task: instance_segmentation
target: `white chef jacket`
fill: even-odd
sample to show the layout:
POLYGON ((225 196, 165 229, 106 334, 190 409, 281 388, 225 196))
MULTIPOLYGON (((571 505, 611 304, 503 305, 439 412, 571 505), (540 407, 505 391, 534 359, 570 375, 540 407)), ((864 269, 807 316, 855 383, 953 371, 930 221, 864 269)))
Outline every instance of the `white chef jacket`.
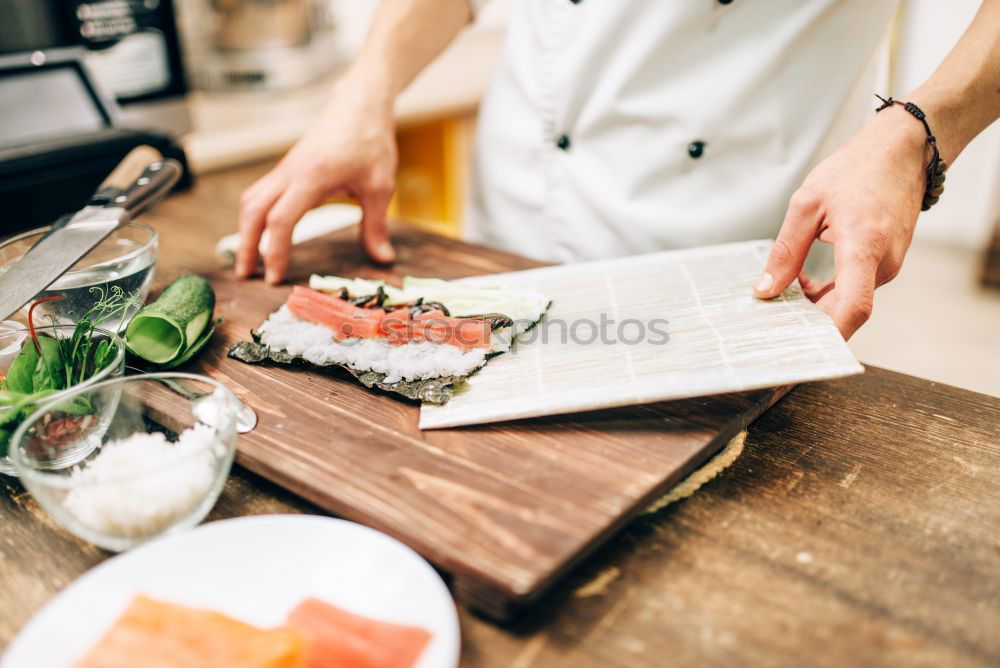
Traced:
POLYGON ((780 227, 789 197, 814 165, 854 132, 874 109, 875 52, 898 1, 894 0, 512 0, 504 50, 480 113, 466 231, 469 239, 544 260, 561 262, 774 236, 780 227))

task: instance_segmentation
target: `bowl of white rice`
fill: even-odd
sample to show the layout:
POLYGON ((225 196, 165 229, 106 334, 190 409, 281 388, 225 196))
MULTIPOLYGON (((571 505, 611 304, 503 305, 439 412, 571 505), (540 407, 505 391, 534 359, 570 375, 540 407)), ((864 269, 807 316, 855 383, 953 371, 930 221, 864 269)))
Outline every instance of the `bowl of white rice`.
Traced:
POLYGON ((208 514, 221 492, 231 468, 237 441, 237 399, 224 385, 204 376, 181 373, 156 373, 113 379, 82 388, 41 406, 13 433, 9 455, 20 479, 29 492, 57 522, 82 539, 111 551, 123 551, 157 536, 195 526, 208 514), (54 447, 64 447, 67 438, 100 443, 85 460, 63 468, 52 469, 49 454, 54 447), (65 410, 74 399, 112 417, 108 420, 97 420, 65 410))

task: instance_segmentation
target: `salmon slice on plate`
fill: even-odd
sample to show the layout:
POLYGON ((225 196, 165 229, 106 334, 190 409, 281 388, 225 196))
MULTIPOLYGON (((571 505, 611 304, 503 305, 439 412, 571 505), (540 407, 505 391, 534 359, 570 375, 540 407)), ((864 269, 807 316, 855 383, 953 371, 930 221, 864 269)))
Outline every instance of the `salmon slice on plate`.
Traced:
POLYGON ((303 635, 288 628, 260 629, 220 613, 160 601, 138 594, 121 616, 82 660, 77 664, 77 668, 267 668, 302 668, 305 664, 303 635))
POLYGON ((380 621, 354 614, 314 598, 309 598, 302 601, 288 616, 286 624, 306 637, 306 668, 409 668, 415 664, 431 637, 429 632, 421 628, 380 621))

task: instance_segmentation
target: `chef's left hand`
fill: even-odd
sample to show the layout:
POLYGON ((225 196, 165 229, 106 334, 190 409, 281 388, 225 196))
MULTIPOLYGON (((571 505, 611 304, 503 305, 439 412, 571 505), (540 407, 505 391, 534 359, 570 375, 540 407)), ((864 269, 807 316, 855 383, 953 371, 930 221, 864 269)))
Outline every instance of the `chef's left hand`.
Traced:
POLYGON ((793 194, 782 226, 754 291, 758 298, 776 297, 798 276, 805 294, 831 317, 846 340, 871 316, 875 288, 893 279, 900 269, 919 214, 924 190, 924 165, 927 158, 926 136, 920 123, 900 107, 892 107, 881 112, 844 146, 813 169, 797 192, 793 194), (817 240, 834 245, 836 275, 829 281, 810 280, 802 270, 809 248, 817 240))

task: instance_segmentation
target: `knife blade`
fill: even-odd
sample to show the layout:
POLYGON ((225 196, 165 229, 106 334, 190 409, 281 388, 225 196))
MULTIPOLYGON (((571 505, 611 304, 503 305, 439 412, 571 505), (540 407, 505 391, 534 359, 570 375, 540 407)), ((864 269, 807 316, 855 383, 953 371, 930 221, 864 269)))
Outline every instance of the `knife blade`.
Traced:
POLYGON ((141 146, 133 150, 104 181, 84 208, 63 224, 64 219, 60 219, 23 257, 0 277, 0 320, 8 318, 40 292, 46 289, 112 232, 145 210, 169 191, 180 177, 182 170, 180 164, 171 159, 163 159, 159 152, 149 147, 141 146))
POLYGON ((16 312, 36 295, 47 288, 81 258, 91 250, 129 217, 124 209, 114 207, 88 206, 76 214, 65 226, 39 241, 18 262, 8 269, 0 279, 0 319, 5 319, 16 312))

